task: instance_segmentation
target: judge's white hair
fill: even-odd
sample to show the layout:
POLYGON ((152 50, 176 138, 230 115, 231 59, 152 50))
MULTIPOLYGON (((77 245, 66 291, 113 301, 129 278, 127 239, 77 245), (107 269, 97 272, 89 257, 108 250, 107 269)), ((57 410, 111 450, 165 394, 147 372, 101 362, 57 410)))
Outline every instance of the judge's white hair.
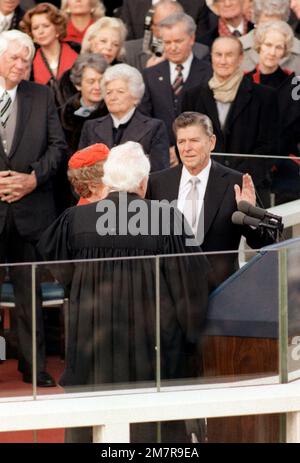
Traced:
POLYGON ((22 32, 18 30, 10 30, 8 31, 3 31, 0 35, 0 56, 7 51, 9 47, 12 42, 16 43, 20 46, 18 48, 14 47, 14 52, 20 51, 17 49, 28 48, 28 58, 31 62, 35 54, 35 48, 32 39, 27 34, 22 32))
POLYGON ((149 176, 150 168, 150 163, 143 150, 142 146, 138 143, 129 141, 111 149, 110 153, 104 165, 104 175, 102 179, 103 183, 108 186, 110 190, 125 192, 136 192, 143 180, 149 176))

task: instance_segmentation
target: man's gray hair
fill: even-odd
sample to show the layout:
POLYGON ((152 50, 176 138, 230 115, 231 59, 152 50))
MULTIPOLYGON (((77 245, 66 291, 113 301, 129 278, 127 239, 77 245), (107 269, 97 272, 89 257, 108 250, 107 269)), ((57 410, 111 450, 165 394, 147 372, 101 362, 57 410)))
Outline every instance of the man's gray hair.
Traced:
POLYGON ((174 0, 158 0, 158 1, 153 7, 154 12, 159 8, 162 6, 167 6, 172 5, 170 6, 174 7, 174 11, 183 12, 184 12, 184 8, 182 6, 178 1, 174 0))
POLYGON ((201 126, 207 136, 210 137, 214 135, 213 125, 211 119, 206 115, 201 113, 195 112, 183 112, 176 118, 173 124, 173 130, 176 136, 178 129, 184 128, 192 126, 201 126))
POLYGON ((108 65, 107 61, 100 54, 88 53, 80 54, 71 68, 70 78, 72 82, 75 86, 80 86, 81 84, 83 73, 85 68, 91 68, 100 74, 104 74, 105 70, 107 69, 108 65))
POLYGON ((196 24, 193 18, 185 13, 179 12, 171 15, 170 15, 159 23, 159 27, 162 28, 166 28, 168 29, 179 23, 183 23, 184 24, 186 28, 186 32, 190 35, 194 34, 196 31, 196 24))
MULTIPOLYGON (((18 30, 10 30, 8 31, 3 31, 0 35, 0 56, 7 51, 11 42, 16 42, 20 45, 20 49, 23 48, 28 48, 28 58, 31 62, 35 54, 35 48, 32 39, 27 34, 22 32, 18 30)), ((18 50, 13 50, 16 51, 18 50)))
POLYGON ((259 19, 262 14, 269 16, 275 16, 273 15, 279 16, 281 20, 287 22, 289 18, 290 14, 290 0, 254 0, 253 7, 253 21, 256 25, 259 21, 259 19))
POLYGON ((271 21, 269 22, 263 23, 257 26, 255 30, 254 37, 254 49, 259 53, 261 46, 264 42, 266 34, 270 31, 274 31, 278 32, 282 34, 284 38, 284 47, 285 45, 284 57, 289 55, 293 47, 294 39, 294 34, 292 29, 286 22, 282 21, 271 21))
POLYGON ((101 90, 104 98, 106 94, 106 87, 109 82, 119 79, 127 83, 130 94, 137 100, 137 103, 139 103, 143 96, 145 90, 145 86, 142 75, 137 69, 133 67, 126 64, 118 64, 108 68, 105 72, 102 78, 101 83, 101 90))
POLYGON ((112 148, 104 165, 104 175, 102 179, 103 183, 108 186, 110 190, 114 190, 124 192, 136 192, 144 178, 148 178, 150 170, 150 164, 149 160, 145 154, 141 145, 135 142, 130 141, 113 148, 112 148))

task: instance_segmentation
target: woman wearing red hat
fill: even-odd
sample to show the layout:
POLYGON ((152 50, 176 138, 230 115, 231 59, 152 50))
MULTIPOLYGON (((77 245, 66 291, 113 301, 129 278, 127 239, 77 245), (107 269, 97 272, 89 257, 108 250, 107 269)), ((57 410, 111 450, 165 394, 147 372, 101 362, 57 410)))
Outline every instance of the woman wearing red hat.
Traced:
POLYGON ((109 148, 104 144, 98 143, 76 152, 70 159, 68 165, 68 178, 75 191, 80 197, 77 205, 83 205, 98 201, 106 197, 107 195, 107 187, 102 183, 103 171, 103 165, 109 154, 109 148))

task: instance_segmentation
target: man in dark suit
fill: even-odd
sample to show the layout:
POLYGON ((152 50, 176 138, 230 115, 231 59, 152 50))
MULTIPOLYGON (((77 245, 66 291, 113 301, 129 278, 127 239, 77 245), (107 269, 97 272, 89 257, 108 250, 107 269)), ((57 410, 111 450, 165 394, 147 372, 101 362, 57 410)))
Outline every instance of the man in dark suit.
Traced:
MULTIPOLYGON (((147 14, 154 4, 153 0, 124 0, 123 5, 121 8, 120 17, 126 24, 128 28, 128 34, 127 39, 130 40, 142 38, 144 34, 145 18, 147 14)), ((178 0, 181 4, 185 12, 192 17, 193 17, 197 25, 197 37, 201 37, 207 30, 207 26, 209 10, 206 5, 205 0, 178 0)))
POLYGON ((211 11, 209 15, 208 26, 208 31, 204 32, 201 38, 202 42, 210 47, 217 37, 232 36, 240 37, 248 33, 248 31, 252 30, 254 26, 248 19, 245 14, 245 9, 244 0, 231 0, 230 4, 225 0, 205 0, 211 11))
POLYGON ((24 10, 20 6, 20 0, 0 0, 0 33, 6 30, 10 30, 18 28, 19 23, 24 15, 24 10))
POLYGON ((166 124, 169 136, 170 146, 174 146, 175 141, 172 129, 172 124, 177 115, 181 114, 181 108, 183 96, 186 91, 200 83, 205 84, 211 76, 211 68, 209 64, 203 60, 199 60, 193 56, 192 49, 195 39, 195 34, 196 26, 194 20, 189 16, 183 13, 176 13, 169 16, 160 23, 161 31, 161 36, 163 41, 166 60, 155 66, 145 69, 143 73, 146 90, 140 106, 141 111, 146 115, 162 119, 166 124))
POLYGON ((237 209, 237 203, 243 199, 254 205, 256 201, 254 188, 251 178, 248 174, 243 175, 210 159, 210 155, 216 144, 216 137, 213 132, 212 122, 206 115, 193 112, 184 112, 174 121, 174 129, 177 140, 177 147, 183 164, 159 173, 152 174, 149 179, 147 196, 151 199, 172 201, 177 200, 177 207, 187 218, 201 247, 204 252, 233 251, 234 253, 207 255, 213 269, 213 284, 218 285, 232 274, 238 267, 238 256, 237 252, 242 234, 246 237, 249 247, 258 248, 273 241, 272 237, 261 235, 259 231, 246 226, 234 225, 231 219, 232 215, 237 209), (190 197, 193 185, 195 185, 194 197, 190 197), (194 212, 194 220, 190 213, 192 208, 194 212))
MULTIPOLYGON (((35 244, 44 230, 55 218, 56 214, 54 202, 52 182, 54 176, 63 161, 65 146, 64 138, 50 89, 45 86, 41 86, 24 80, 28 75, 35 50, 31 39, 24 33, 15 30, 3 32, 0 36, 0 140, 0 262, 5 263, 33 262, 37 260, 35 244)), ((32 297, 31 268, 27 266, 13 266, 8 269, 14 288, 16 304, 15 314, 17 334, 19 346, 19 368, 25 382, 32 382, 32 342, 31 323, 32 297)), ((55 386, 54 380, 45 371, 45 345, 41 309, 41 297, 39 287, 39 280, 37 275, 36 313, 37 317, 37 386, 55 386)))
MULTIPOLYGON (((263 155, 276 155, 278 149, 277 132, 278 110, 275 90, 254 83, 240 71, 240 67, 243 57, 243 51, 240 41, 234 37, 220 37, 213 43, 212 54, 213 78, 205 85, 200 85, 186 92, 182 106, 183 111, 196 111, 208 115, 212 121, 217 139, 215 149, 216 153, 229 153, 263 155)), ((227 166, 238 170, 242 172, 251 174, 260 199, 265 207, 269 206, 270 196, 269 162, 266 158, 232 157, 217 158, 227 166)))
MULTIPOLYGON (((184 11, 182 6, 179 2, 172 0, 159 0, 153 8, 153 14, 150 28, 148 33, 145 32, 144 38, 126 41, 125 44, 125 59, 126 63, 137 68, 138 70, 142 71, 145 67, 149 67, 158 64, 164 60, 163 51, 163 46, 160 32, 159 23, 165 19, 171 14, 184 11)), ((200 43, 195 43, 192 50, 194 55, 199 59, 209 59, 209 49, 207 46, 200 43)))

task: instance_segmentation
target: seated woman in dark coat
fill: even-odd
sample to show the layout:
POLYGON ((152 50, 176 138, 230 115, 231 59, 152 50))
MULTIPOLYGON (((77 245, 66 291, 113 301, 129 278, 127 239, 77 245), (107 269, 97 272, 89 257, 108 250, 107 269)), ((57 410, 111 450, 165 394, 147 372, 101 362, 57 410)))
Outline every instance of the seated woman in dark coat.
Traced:
MULTIPOLYGON (((272 87, 277 91, 280 121, 279 144, 279 154, 290 156, 294 159, 299 156, 298 144, 300 140, 299 130, 300 116, 299 102, 293 100, 292 95, 293 88, 292 83, 296 75, 289 70, 280 66, 280 61, 289 55, 292 49, 294 37, 293 31, 289 25, 283 21, 273 21, 260 24, 255 31, 254 38, 254 47, 259 55, 259 62, 255 69, 248 73, 255 83, 266 85, 272 87)), ((277 160, 274 164, 272 170, 272 190, 275 195, 277 204, 299 198, 300 192, 299 161, 289 160, 277 160)))
POLYGON ((57 83, 65 71, 71 68, 77 57, 79 50, 75 51, 72 44, 63 41, 66 35, 66 20, 63 14, 54 5, 47 3, 40 3, 40 4, 26 12, 20 24, 21 29, 32 37, 33 40, 38 47, 32 65, 32 80, 41 84, 48 85, 53 88, 57 105, 61 105, 61 100, 57 83))
POLYGON ((140 101, 143 95, 145 87, 141 73, 136 69, 126 64, 118 64, 107 69, 104 74, 101 83, 103 97, 109 112, 109 115, 85 123, 83 127, 79 147, 82 148, 94 143, 99 142, 105 143, 109 148, 128 141, 134 141, 138 142, 143 146, 144 150, 149 156, 152 171, 157 171, 169 167, 169 142, 166 128, 164 124, 161 120, 148 117, 140 113, 136 108, 140 101))
POLYGON ((66 137, 67 142, 71 153, 77 150, 82 128, 85 121, 94 119, 106 115, 108 112, 101 93, 100 85, 102 76, 108 65, 105 59, 101 55, 89 53, 85 53, 78 57, 71 70, 70 78, 78 92, 69 98, 65 104, 61 109, 61 121, 66 137))

